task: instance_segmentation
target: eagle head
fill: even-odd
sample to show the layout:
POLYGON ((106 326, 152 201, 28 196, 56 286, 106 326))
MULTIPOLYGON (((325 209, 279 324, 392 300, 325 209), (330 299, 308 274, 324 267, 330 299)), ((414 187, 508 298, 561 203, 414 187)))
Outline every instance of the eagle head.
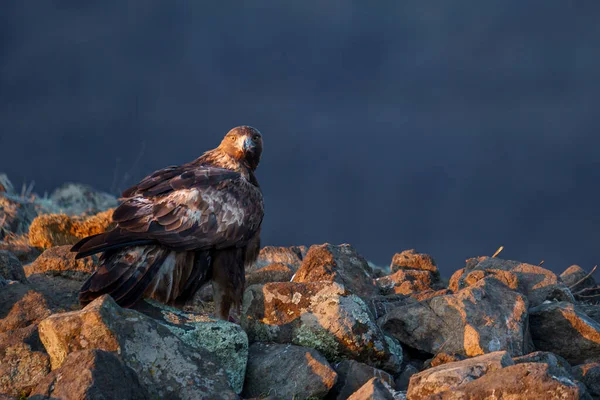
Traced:
POLYGON ((230 130, 225 136, 219 147, 223 151, 234 158, 245 164, 252 170, 256 169, 260 161, 263 147, 262 136, 258 130, 250 126, 239 126, 230 130))

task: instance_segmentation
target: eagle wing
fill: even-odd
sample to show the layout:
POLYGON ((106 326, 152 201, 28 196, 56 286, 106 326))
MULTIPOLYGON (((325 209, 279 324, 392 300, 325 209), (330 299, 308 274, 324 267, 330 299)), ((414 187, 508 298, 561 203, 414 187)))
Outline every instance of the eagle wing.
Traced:
POLYGON ((113 212, 113 219, 118 226, 112 231, 84 239, 73 248, 80 258, 97 252, 131 245, 157 243, 164 245, 174 250, 203 250, 245 246, 258 230, 264 215, 262 195, 259 188, 251 183, 241 174, 231 170, 204 165, 186 165, 168 167, 157 171, 123 193, 123 203, 113 212))

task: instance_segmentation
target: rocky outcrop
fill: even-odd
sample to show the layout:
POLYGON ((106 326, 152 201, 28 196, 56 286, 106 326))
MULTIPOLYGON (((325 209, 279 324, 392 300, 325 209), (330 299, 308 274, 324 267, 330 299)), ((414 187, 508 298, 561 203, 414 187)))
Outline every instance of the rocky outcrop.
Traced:
POLYGON ((392 372, 398 372, 402 361, 402 351, 399 345, 385 336, 373 319, 370 311, 361 298, 351 293, 339 284, 326 282, 304 283, 286 282, 251 286, 246 290, 243 303, 242 327, 246 330, 251 342, 265 342, 288 343, 314 348, 327 357, 328 361, 335 362, 345 358, 352 359, 392 372))
POLYGON ((45 249, 56 246, 72 245, 81 239, 91 235, 102 233, 114 227, 112 220, 112 214, 113 210, 108 210, 89 217, 70 216, 65 214, 42 214, 34 219, 29 229, 29 241, 32 246, 45 249))
POLYGON ((378 321, 384 331, 410 347, 432 354, 442 351, 471 357, 487 353, 504 350, 508 351, 511 356, 517 356, 529 353, 533 349, 528 329, 527 299, 522 295, 510 289, 496 279, 487 278, 478 281, 472 285, 454 294, 436 297, 420 302, 394 307, 378 321))
POLYGON ((142 400, 150 398, 150 394, 141 384, 135 372, 130 368, 124 365, 117 356, 112 353, 100 350, 83 350, 76 352, 70 353, 63 364, 41 380, 30 394, 29 400, 49 400, 53 399, 70 400, 114 399, 131 400, 142 400))
POLYGON ((574 304, 562 302, 548 302, 530 310, 530 323, 532 339, 537 349, 554 353, 561 356, 573 365, 600 361, 600 324, 589 317, 574 304))
POLYGON ((268 396, 279 399, 292 399, 323 398, 334 385, 337 379, 337 374, 331 367, 326 359, 314 349, 286 344, 277 344, 255 343, 250 347, 246 379, 243 395, 246 398, 268 396))
POLYGON ((438 269, 434 260, 430 255, 422 253, 417 253, 413 248, 394 255, 391 262, 390 269, 392 273, 402 270, 418 270, 431 272, 435 280, 438 281, 440 277, 438 269))

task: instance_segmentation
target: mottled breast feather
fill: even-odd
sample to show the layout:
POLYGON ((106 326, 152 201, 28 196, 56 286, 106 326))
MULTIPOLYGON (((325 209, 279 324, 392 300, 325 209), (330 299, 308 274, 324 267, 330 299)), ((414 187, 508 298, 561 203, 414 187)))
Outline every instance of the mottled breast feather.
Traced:
POLYGON ((179 167, 170 167, 160 170, 145 178, 138 184, 123 193, 123 202, 114 212, 113 219, 121 229, 140 235, 176 250, 204 250, 213 248, 217 249, 235 246, 244 247, 259 229, 264 213, 262 194, 259 188, 248 180, 242 173, 212 166, 193 164, 187 164, 179 167))

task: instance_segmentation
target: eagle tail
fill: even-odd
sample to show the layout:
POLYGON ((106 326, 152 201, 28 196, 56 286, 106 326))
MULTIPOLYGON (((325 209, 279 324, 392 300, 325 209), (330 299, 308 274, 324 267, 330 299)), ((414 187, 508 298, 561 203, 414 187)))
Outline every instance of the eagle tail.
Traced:
POLYGON ((154 240, 145 238, 140 234, 125 231, 121 229, 116 229, 111 231, 89 236, 76 243, 71 249, 72 252, 77 252, 76 259, 78 259, 92 255, 101 252, 105 252, 131 246, 153 244, 157 242, 154 240))
POLYGON ((103 294, 109 294, 122 307, 131 307, 144 297, 150 297, 167 304, 171 304, 188 299, 210 278, 209 258, 206 252, 193 252, 189 251, 177 252, 160 245, 133 246, 105 252, 101 258, 101 265, 80 289, 79 298, 80 304, 84 306, 103 294))

